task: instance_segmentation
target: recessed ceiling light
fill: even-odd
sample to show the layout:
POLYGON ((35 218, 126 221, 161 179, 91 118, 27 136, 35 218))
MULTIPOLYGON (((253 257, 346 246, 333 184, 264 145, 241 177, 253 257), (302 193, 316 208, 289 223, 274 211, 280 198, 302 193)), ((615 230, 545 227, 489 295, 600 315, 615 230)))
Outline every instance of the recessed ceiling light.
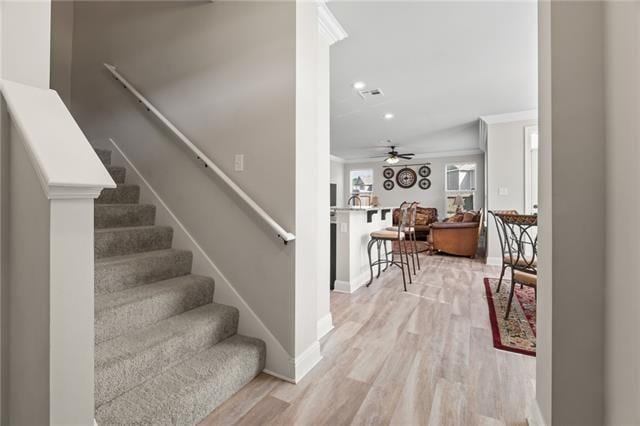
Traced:
POLYGON ((385 112, 384 117, 386 120, 390 120, 394 118, 394 114, 392 113, 386 113, 385 112))
POLYGON ((365 88, 367 84, 361 81, 358 81, 353 84, 354 89, 359 90, 361 90, 365 88))

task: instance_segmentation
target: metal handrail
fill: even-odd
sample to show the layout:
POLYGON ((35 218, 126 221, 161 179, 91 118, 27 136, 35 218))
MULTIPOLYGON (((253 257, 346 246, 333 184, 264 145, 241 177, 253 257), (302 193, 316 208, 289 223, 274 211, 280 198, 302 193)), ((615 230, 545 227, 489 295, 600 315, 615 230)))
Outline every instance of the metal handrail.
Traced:
POLYGON ((222 180, 272 228, 277 232, 278 237, 282 239, 285 244, 296 239, 295 235, 287 231, 272 218, 248 195, 211 160, 200 150, 177 128, 140 93, 117 71, 115 66, 105 63, 103 64, 123 86, 127 89, 145 106, 148 111, 152 113, 170 130, 195 154, 196 158, 202 162, 206 168, 213 170, 218 176, 222 180))

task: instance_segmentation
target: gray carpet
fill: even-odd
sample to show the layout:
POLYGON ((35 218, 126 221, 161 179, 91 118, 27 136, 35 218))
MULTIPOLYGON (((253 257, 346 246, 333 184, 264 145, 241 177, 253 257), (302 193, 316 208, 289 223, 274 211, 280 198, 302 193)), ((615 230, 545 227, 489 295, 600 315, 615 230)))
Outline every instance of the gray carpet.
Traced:
POLYGON ((126 168, 111 165, 111 151, 95 150, 119 187, 104 190, 95 203, 95 324, 96 342, 95 365, 95 391, 96 419, 99 425, 190 425, 196 423, 254 378, 264 368, 266 349, 262 341, 237 334, 239 316, 237 308, 213 303, 215 285, 213 279, 191 274, 192 253, 172 248, 173 228, 155 225, 155 206, 139 204, 140 187, 126 183, 126 168))

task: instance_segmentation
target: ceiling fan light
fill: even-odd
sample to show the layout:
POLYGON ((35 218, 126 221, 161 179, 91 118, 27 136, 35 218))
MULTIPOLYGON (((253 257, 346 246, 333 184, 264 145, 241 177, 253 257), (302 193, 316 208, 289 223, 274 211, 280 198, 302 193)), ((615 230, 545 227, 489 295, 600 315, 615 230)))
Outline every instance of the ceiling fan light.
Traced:
POLYGON ((395 164, 399 162, 399 158, 394 156, 395 157, 390 157, 385 160, 388 164, 395 164))

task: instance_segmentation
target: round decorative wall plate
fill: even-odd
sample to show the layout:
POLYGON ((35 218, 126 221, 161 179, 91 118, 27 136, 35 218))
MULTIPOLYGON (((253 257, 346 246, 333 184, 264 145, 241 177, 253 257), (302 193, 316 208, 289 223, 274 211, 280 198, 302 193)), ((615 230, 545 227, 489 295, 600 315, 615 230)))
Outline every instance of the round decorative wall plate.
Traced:
POLYGON ((417 176, 415 171, 409 168, 404 168, 399 170, 396 176, 396 181, 399 186, 406 189, 411 188, 415 184, 417 180, 417 176))
POLYGON ((392 168, 388 168, 388 167, 383 169, 383 176, 387 179, 391 179, 394 175, 394 171, 392 168))
POLYGON ((431 181, 429 179, 425 178, 424 178, 419 181, 419 187, 424 190, 425 190, 429 189, 431 185, 431 181))
POLYGON ((388 190, 392 190, 394 187, 394 182, 391 180, 385 180, 383 184, 384 189, 388 190))
POLYGON ((425 165, 421 167, 420 167, 418 171, 419 175, 424 178, 429 177, 431 173, 431 170, 429 166, 425 165))

